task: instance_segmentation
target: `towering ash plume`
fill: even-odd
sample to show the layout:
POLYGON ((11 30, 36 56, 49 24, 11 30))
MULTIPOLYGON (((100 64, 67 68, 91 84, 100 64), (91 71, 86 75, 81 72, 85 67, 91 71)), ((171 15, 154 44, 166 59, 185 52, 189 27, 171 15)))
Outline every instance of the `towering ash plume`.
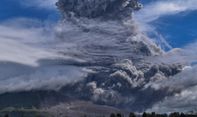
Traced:
POLYGON ((133 10, 137 10, 141 8, 142 6, 141 4, 136 1, 138 0, 98 0, 100 1, 94 0, 60 0, 57 4, 58 8, 65 14, 67 15, 71 15, 73 14, 78 17, 99 18, 97 17, 107 17, 116 18, 120 16, 130 16, 132 11, 133 10))
MULTIPOLYGON (((137 26, 132 18, 132 11, 141 9, 141 4, 134 0, 60 0, 56 3, 64 18, 62 24, 63 28, 58 35, 64 43, 71 43, 76 46, 71 49, 75 49, 74 56, 84 60, 83 66, 93 71, 83 80, 72 85, 68 85, 59 91, 69 95, 74 98, 91 101, 97 104, 101 104, 112 105, 118 107, 123 107, 135 110, 143 110, 152 106, 155 102, 159 101, 167 95, 172 94, 166 91, 154 91, 154 89, 148 86, 149 83, 167 79, 181 71, 182 65, 180 64, 175 64, 169 65, 164 63, 160 64, 151 63, 145 60, 147 58, 164 54, 163 50, 161 49, 145 35, 139 31, 137 26), (162 93, 156 99, 154 98, 157 94, 162 93)), ((75 63, 80 65, 79 63, 75 63)))
MULTIPOLYGON (((40 106, 47 105, 76 100, 90 101, 96 104, 109 105, 116 107, 120 107, 136 111, 142 111, 152 107, 152 105, 168 96, 172 95, 180 90, 169 90, 165 87, 157 88, 151 85, 154 83, 168 79, 178 73, 182 70, 182 64, 151 63, 148 58, 163 55, 165 52, 160 48, 144 34, 139 31, 138 27, 132 17, 132 12, 141 8, 141 4, 134 0, 60 0, 56 3, 63 16, 62 22, 59 25, 56 34, 56 43, 50 46, 52 51, 56 52, 62 56, 68 56, 74 60, 57 60, 53 63, 47 66, 48 69, 40 67, 36 69, 47 71, 51 68, 49 72, 43 72, 47 74, 52 74, 58 67, 59 71, 54 72, 54 77, 49 80, 55 83, 46 82, 51 75, 47 75, 42 80, 42 73, 35 74, 35 78, 39 76, 40 81, 46 81, 42 84, 38 83, 39 87, 33 87, 26 89, 24 93, 23 87, 19 86, 19 90, 8 90, 9 88, 3 88, 1 89, 8 89, 4 92, 18 91, 19 93, 0 94, 0 100, 7 100, 9 103, 11 99, 13 104, 8 104, 0 101, 0 105, 13 106, 14 103, 17 106, 25 104, 40 106), (64 78, 83 77, 80 81, 68 83, 64 83, 62 79, 55 82, 58 77, 64 78), (16 97, 12 95, 18 96, 18 99, 29 97, 25 95, 31 95, 30 98, 20 101, 13 102, 12 97, 16 97), (86 75, 81 75, 81 69, 85 69, 86 75), (64 70, 70 73, 65 74, 64 70), (53 87, 56 91, 52 91, 53 87), (29 101, 33 99, 37 101, 29 101), (47 104, 44 102, 52 102, 47 104), (42 99, 38 97, 41 95, 42 99)), ((48 64, 53 61, 47 61, 48 64)))

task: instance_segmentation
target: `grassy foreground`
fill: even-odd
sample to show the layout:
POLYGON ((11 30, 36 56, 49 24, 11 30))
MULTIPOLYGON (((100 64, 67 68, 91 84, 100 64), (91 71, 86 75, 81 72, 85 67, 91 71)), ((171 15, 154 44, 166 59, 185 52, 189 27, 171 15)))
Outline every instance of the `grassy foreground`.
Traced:
POLYGON ((112 113, 109 115, 98 116, 95 112, 95 115, 91 115, 85 114, 76 116, 75 114, 71 115, 65 115, 60 113, 56 113, 55 115, 50 113, 50 112, 45 111, 34 108, 23 108, 17 109, 19 108, 8 107, 10 108, 7 108, 0 110, 0 117, 76 117, 74 116, 79 117, 197 117, 197 114, 189 113, 191 114, 186 114, 177 112, 166 114, 158 114, 154 112, 150 113, 146 113, 146 112, 139 114, 139 113, 137 114, 132 112, 127 114, 126 115, 118 112, 119 113, 112 113))
POLYGON ((53 117, 51 116, 46 112, 44 111, 41 111, 37 109, 31 108, 33 109, 28 109, 22 108, 18 109, 10 107, 8 108, 7 108, 0 110, 0 117, 53 117))

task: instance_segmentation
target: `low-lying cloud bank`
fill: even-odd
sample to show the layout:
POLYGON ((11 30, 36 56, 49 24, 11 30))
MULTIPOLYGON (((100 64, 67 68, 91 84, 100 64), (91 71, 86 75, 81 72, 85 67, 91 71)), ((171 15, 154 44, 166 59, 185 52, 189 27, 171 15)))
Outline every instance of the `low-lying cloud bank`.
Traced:
POLYGON ((87 72, 81 68, 72 66, 55 65, 51 65, 35 67, 31 67, 15 63, 12 63, 8 62, 2 63, 0 62, 1 67, 0 68, 0 73, 3 73, 0 78, 1 82, 0 83, 0 94, 8 92, 18 92, 22 91, 41 90, 59 90, 61 87, 71 83, 76 82, 87 76, 87 72))
POLYGON ((13 19, 12 21, 4 22, 0 24, 0 50, 1 54, 0 59, 2 61, 8 61, 15 62, 23 64, 36 65, 37 60, 47 58, 54 58, 59 56, 52 51, 48 51, 45 46, 39 46, 39 44, 45 44, 50 43, 50 42, 53 38, 53 34, 49 33, 46 32, 48 31, 45 31, 44 27, 39 26, 39 25, 38 21, 34 20, 24 19, 13 19), (35 26, 38 25, 38 27, 35 26))
POLYGON ((192 68, 188 68, 181 73, 167 80, 159 82, 156 82, 151 86, 155 88, 155 90, 165 89, 165 88, 169 90, 169 92, 174 92, 173 95, 168 97, 168 96, 163 100, 155 104, 152 108, 147 110, 148 111, 154 111, 163 113, 164 112, 188 112, 192 111, 196 112, 197 110, 196 111, 197 102, 196 104, 197 98, 197 76, 197 66, 196 66, 192 68))
POLYGON ((83 68, 77 67, 70 65, 61 65, 68 61, 75 61, 75 58, 57 53, 57 50, 55 49, 55 45, 59 41, 54 39, 55 34, 54 33, 56 29, 56 24, 49 26, 50 25, 43 26, 44 23, 36 20, 20 18, 18 19, 14 19, 6 22, 2 22, 0 25, 0 82, 1 80, 0 87, 0 94, 7 92, 23 91, 38 90, 57 90, 68 83, 74 82, 86 76, 87 72, 83 68))

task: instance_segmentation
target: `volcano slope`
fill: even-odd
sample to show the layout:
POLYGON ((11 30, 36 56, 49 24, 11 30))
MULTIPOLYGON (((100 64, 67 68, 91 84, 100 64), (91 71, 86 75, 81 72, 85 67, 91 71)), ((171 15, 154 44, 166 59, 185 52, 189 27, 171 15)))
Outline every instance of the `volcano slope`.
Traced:
POLYGON ((152 105, 168 96, 172 95, 176 91, 167 89, 169 88, 156 89, 150 85, 159 81, 166 80, 182 71, 183 65, 179 63, 170 64, 158 62, 153 62, 148 59, 163 55, 165 52, 143 33, 139 31, 138 27, 132 17, 133 8, 131 4, 132 0, 59 0, 56 4, 63 17, 61 22, 58 25, 59 29, 56 33, 56 37, 57 43, 50 46, 59 54, 73 58, 73 60, 56 60, 50 67, 56 68, 57 64, 63 66, 73 66, 84 69, 87 74, 81 79, 75 82, 71 82, 63 85, 59 82, 59 89, 42 89, 44 87, 48 87, 54 83, 44 84, 43 87, 34 89, 27 90, 23 89, 16 92, 11 91, 9 92, 3 92, 0 96, 0 104, 1 108, 10 106, 21 107, 31 107, 33 106, 41 108, 53 106, 62 103, 77 101, 86 101, 101 105, 106 105, 124 109, 128 109, 134 111, 143 111, 152 107, 152 105))

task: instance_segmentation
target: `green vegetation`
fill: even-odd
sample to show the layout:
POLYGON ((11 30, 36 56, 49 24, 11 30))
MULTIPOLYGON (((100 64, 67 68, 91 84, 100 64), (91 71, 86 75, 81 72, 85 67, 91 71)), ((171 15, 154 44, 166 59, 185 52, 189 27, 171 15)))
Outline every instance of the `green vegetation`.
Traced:
POLYGON ((50 117, 48 113, 43 111, 37 110, 39 109, 31 108, 32 109, 22 108, 18 109, 18 108, 9 107, 1 110, 0 111, 0 117, 50 117))
MULTIPOLYGON (((197 114, 187 114, 176 112, 168 114, 160 114, 154 113, 156 112, 148 113, 144 112, 143 114, 136 114, 132 112, 131 112, 128 117, 193 117, 197 117, 197 114)), ((125 116, 119 113, 115 114, 113 113, 109 116, 112 117, 126 117, 128 116, 125 116)))
MULTIPOLYGON (((53 116, 47 112, 46 111, 42 111, 38 109, 34 108, 19 108, 21 109, 17 108, 10 107, 0 110, 0 117, 58 117, 60 116, 53 116)), ((158 114, 154 112, 150 113, 145 112, 140 114, 138 113, 134 113, 132 112, 130 113, 126 115, 125 115, 121 113, 111 113, 110 116, 104 116, 104 115, 101 117, 197 117, 197 114, 187 114, 176 112, 168 114, 158 114)), ((85 115, 82 117, 100 117, 98 116, 91 116, 85 115)), ((71 117, 73 116, 63 115, 61 117, 71 117)))

